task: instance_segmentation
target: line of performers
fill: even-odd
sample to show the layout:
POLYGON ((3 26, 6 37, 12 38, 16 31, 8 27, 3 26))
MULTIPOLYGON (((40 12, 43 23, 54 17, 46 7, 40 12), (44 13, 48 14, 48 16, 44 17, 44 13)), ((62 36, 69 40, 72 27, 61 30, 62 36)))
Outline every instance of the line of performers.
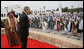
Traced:
POLYGON ((49 29, 54 29, 58 31, 64 30, 63 31, 65 32, 62 34, 66 34, 68 32, 73 32, 73 36, 76 36, 77 38, 78 34, 79 33, 83 32, 83 16, 80 16, 76 14, 72 15, 70 14, 66 14, 68 15, 57 16, 59 15, 52 16, 48 15, 50 16, 42 15, 44 16, 31 17, 30 19, 32 24, 30 25, 32 29, 33 28, 39 28, 44 30, 49 29))

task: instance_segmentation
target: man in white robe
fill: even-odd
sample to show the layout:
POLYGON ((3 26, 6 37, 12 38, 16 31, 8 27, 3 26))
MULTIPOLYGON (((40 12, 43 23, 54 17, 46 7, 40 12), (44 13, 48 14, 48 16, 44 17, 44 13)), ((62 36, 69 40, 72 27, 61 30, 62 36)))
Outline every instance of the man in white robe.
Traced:
POLYGON ((83 19, 80 20, 82 21, 80 21, 78 29, 81 31, 83 30, 83 19))
POLYGON ((70 30, 70 26, 71 24, 69 19, 69 23, 67 27, 68 29, 69 32, 70 30))
POLYGON ((47 25, 46 21, 43 20, 42 25, 42 29, 45 30, 47 29, 47 25))

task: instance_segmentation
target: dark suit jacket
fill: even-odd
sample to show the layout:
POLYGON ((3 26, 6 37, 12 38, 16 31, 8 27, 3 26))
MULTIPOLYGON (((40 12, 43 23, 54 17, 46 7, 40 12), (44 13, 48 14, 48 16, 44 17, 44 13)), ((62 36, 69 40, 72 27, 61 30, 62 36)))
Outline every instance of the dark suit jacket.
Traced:
POLYGON ((28 17, 23 11, 21 15, 20 13, 19 22, 19 33, 22 37, 24 34, 25 36, 29 35, 29 26, 30 28, 29 19, 28 17))

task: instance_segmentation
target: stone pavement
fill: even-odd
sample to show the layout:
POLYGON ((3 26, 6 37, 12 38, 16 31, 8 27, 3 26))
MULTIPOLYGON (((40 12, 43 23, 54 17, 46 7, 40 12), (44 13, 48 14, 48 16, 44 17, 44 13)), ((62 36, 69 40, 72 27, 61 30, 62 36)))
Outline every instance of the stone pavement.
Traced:
MULTIPOLYGON (((60 30, 58 33, 58 31, 50 30, 44 30, 36 29, 32 28, 34 29, 30 28, 30 37, 29 35, 30 38, 38 40, 52 45, 57 46, 60 48, 83 48, 83 40, 77 40, 73 38, 75 38, 74 35, 72 39, 72 37, 68 38, 66 37, 69 36, 68 34, 66 35, 62 35, 60 30)), ((70 35, 70 36, 71 36, 72 35, 70 35)))
POLYGON ((79 40, 83 41, 83 33, 79 34, 78 37, 74 37, 72 34, 72 32, 68 32, 67 34, 63 35, 62 32, 64 31, 59 31, 52 29, 54 30, 49 29, 45 30, 40 29, 30 28, 30 30, 39 32, 48 33, 56 35, 56 34, 61 36, 66 37, 72 39, 79 40))

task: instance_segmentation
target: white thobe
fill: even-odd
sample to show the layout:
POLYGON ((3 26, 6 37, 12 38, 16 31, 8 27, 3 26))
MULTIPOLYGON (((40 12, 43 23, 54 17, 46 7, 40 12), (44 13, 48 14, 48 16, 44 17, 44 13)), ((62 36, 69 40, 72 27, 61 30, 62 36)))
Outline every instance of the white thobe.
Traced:
POLYGON ((83 19, 82 19, 79 24, 79 25, 78 29, 83 30, 83 19))
POLYGON ((67 27, 70 32, 70 20, 69 23, 67 27))

